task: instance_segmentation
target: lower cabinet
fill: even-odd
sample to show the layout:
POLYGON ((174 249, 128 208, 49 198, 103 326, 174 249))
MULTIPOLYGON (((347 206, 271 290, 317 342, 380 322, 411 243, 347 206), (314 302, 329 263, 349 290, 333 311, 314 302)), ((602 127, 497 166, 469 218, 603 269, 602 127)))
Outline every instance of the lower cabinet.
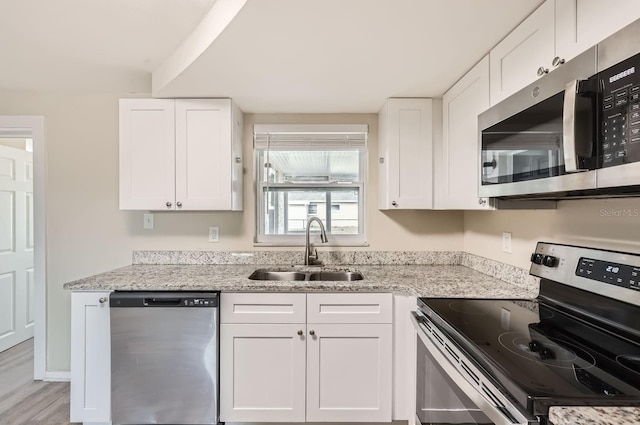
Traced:
POLYGON ((220 385, 222 422, 390 422, 392 398, 392 294, 306 294, 306 305, 301 303, 300 294, 224 294, 221 300, 221 380, 220 385), (307 323, 260 323, 259 310, 264 312, 266 321, 284 305, 292 306, 291 320, 300 322, 300 309, 306 310, 307 323), (243 309, 254 315, 256 323, 228 323, 239 318, 224 313, 243 309), (287 303, 286 296, 299 298, 287 303), (277 297, 270 300, 269 295, 277 297))
POLYGON ((71 324, 71 379, 70 402, 70 422, 99 423, 110 423, 111 388, 110 331, 110 315, 108 299, 110 292, 72 292, 71 324))

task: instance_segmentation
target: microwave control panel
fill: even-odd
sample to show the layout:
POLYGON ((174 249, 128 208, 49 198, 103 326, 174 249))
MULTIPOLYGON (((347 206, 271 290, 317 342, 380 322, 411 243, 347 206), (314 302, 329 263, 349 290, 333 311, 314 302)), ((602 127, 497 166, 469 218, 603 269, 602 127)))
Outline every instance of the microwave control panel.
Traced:
POLYGON ((640 53, 603 71, 599 75, 601 94, 600 103, 601 109, 600 118, 600 158, 602 167, 607 167, 640 161, 640 53))

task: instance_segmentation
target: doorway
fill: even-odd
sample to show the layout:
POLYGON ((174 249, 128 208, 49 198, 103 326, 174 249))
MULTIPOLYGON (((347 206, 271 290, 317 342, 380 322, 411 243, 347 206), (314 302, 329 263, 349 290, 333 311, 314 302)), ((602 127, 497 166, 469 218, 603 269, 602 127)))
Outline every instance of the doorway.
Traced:
POLYGON ((34 351, 34 379, 44 379, 46 370, 46 293, 45 274, 44 153, 44 118, 36 116, 0 116, 0 353, 33 337, 34 351))

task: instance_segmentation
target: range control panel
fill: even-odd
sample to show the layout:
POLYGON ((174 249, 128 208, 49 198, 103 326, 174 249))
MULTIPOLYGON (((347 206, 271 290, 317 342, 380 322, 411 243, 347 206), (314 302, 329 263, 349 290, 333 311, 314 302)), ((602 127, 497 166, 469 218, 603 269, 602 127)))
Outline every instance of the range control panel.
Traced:
POLYGON ((633 162, 640 161, 640 53, 601 72, 599 77, 601 91, 601 114, 600 125, 601 129, 600 146, 600 158, 602 167, 608 167, 633 162))
POLYGON ((575 272, 576 276, 579 276, 598 281, 640 291, 640 267, 637 267, 590 258, 581 257, 575 272))

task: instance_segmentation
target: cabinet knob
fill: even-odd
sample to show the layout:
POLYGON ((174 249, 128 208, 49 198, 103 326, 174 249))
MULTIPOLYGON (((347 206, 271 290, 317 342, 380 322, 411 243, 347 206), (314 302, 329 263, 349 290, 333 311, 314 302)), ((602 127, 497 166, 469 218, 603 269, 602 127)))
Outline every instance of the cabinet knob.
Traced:
POLYGON ((565 59, 561 58, 557 56, 552 60, 552 63, 553 67, 557 67, 565 63, 565 59))
POLYGON ((168 201, 167 203, 166 201, 166 207, 170 208, 172 205, 172 203, 168 201))
POLYGON ((548 73, 549 71, 550 70, 543 67, 539 67, 541 68, 538 68, 537 73, 538 76, 543 76, 543 75, 548 73))
POLYGON ((379 161, 379 164, 384 164, 384 158, 382 157, 380 157, 378 161, 379 161))
POLYGON ((235 162, 238 164, 242 163, 242 158, 240 157, 235 157, 235 162))
POLYGON ((301 336, 303 335, 303 331, 302 330, 298 330, 297 333, 300 337, 301 336))
POLYGON ((176 203, 177 207, 182 207, 182 203, 180 202, 178 202, 176 203))
POLYGON ((485 201, 487 200, 483 198, 479 198, 478 201, 479 205, 485 205, 487 201, 485 201))
POLYGON ((314 330, 310 330, 309 333, 312 337, 313 336, 315 335, 315 331, 314 330))
POLYGON ((102 297, 99 299, 99 303, 102 304, 106 303, 108 299, 107 297, 102 297))
POLYGON ((393 201, 391 202, 392 206, 397 207, 398 205, 396 201, 393 201))

